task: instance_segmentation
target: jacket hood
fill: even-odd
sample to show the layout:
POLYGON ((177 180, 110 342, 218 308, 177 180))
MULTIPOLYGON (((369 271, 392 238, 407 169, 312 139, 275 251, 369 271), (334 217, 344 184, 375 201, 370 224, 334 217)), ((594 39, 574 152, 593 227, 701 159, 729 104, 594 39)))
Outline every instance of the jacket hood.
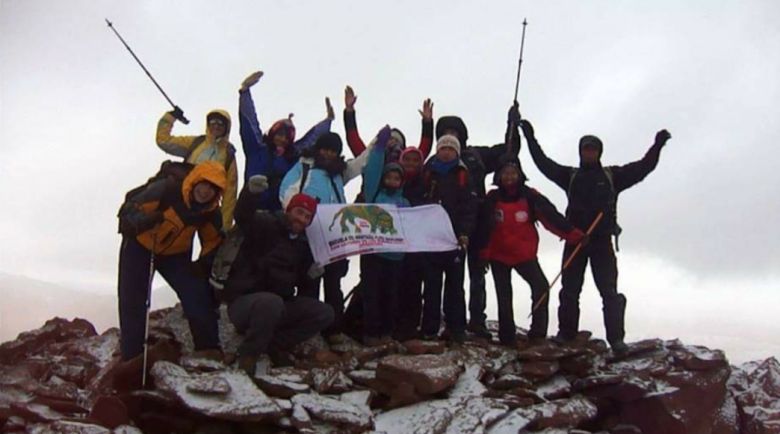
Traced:
POLYGON ((204 181, 210 182, 220 189, 219 193, 213 202, 208 208, 209 211, 217 207, 219 203, 219 198, 225 190, 227 185, 227 177, 223 164, 215 161, 206 161, 195 166, 185 178, 182 183, 182 193, 183 199, 187 207, 191 209, 191 193, 197 183, 204 181))
POLYGON ((211 140, 216 139, 210 135, 208 125, 208 121, 213 117, 218 117, 225 121, 226 125, 226 131, 223 137, 226 141, 229 137, 231 128, 231 123, 232 123, 230 115, 226 110, 218 109, 214 109, 207 114, 206 119, 206 132, 207 138, 211 140))
POLYGON ((455 131, 458 139, 462 147, 466 147, 468 136, 468 132, 465 124, 461 118, 457 116, 444 116, 439 118, 436 124, 435 131, 436 138, 437 140, 446 134, 447 129, 455 131))

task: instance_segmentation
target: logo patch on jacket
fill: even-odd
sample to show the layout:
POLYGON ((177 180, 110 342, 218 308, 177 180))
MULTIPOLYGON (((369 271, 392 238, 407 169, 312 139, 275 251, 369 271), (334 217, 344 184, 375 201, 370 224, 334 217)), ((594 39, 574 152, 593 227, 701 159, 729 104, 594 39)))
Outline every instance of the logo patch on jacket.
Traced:
POLYGON ((502 209, 496 209, 495 214, 495 221, 499 223, 504 221, 504 213, 502 209))
POLYGON ((529 217, 528 213, 525 211, 517 211, 515 214, 515 221, 523 223, 528 221, 529 217))

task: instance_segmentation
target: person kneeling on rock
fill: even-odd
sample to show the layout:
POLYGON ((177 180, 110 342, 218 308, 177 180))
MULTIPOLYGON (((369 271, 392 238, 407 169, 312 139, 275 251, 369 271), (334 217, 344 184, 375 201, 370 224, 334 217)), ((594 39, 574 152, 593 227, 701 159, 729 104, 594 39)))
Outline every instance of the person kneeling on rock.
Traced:
POLYGON ((238 350, 238 366, 252 376, 259 355, 268 354, 275 366, 289 364, 290 360, 287 351, 297 344, 319 333, 334 321, 334 313, 331 307, 313 298, 296 296, 296 289, 299 293, 318 283, 310 275, 313 261, 304 231, 311 223, 317 207, 317 201, 313 197, 300 193, 292 197, 284 212, 256 211, 257 197, 268 187, 264 176, 256 175, 251 178, 239 197, 235 213, 236 223, 245 237, 231 270, 221 298, 228 303, 228 316, 238 332, 244 335, 244 339, 238 350))

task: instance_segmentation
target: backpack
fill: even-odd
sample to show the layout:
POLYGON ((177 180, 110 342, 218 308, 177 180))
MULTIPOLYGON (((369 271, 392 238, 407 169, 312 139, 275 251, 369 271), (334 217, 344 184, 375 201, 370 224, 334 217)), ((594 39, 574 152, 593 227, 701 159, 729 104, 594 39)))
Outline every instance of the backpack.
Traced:
MULTIPOLYGON (((127 192, 117 215, 118 219, 118 232, 124 235, 136 235, 150 228, 140 227, 138 223, 133 223, 126 218, 126 210, 135 207, 134 200, 152 184, 159 181, 166 181, 166 191, 182 183, 184 179, 191 171, 195 166, 190 163, 167 160, 162 162, 158 171, 143 184, 132 189, 127 192)), ((167 208, 170 204, 166 202, 167 195, 164 194, 157 207, 156 211, 162 211, 167 208)))
MULTIPOLYGON (((617 193, 614 184, 613 173, 610 167, 602 167, 603 172, 608 182, 612 195, 612 199, 609 204, 612 209, 612 214, 614 225, 613 234, 615 237, 615 247, 616 251, 619 251, 619 237, 622 232, 622 230, 617 221, 617 193)), ((570 194, 574 181, 579 169, 579 168, 574 167, 571 173, 567 192, 567 196, 570 194)))

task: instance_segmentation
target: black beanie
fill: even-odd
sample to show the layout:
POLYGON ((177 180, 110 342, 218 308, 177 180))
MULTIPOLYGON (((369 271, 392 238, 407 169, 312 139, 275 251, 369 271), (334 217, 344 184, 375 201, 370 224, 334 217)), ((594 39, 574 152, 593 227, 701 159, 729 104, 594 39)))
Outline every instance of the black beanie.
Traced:
POLYGON ((493 181, 493 185, 500 186, 500 179, 501 173, 504 169, 508 167, 512 167, 516 168, 519 172, 519 184, 522 184, 528 180, 522 169, 520 161, 516 158, 512 156, 508 157, 501 157, 499 164, 499 169, 494 172, 493 181))
POLYGON ((445 135, 447 130, 452 130, 456 132, 459 141, 462 147, 467 146, 468 132, 466 126, 461 118, 456 116, 444 116, 439 118, 436 124, 435 132, 437 141, 441 136, 445 135))
POLYGON ((313 147, 314 151, 319 151, 321 149, 327 149, 336 151, 339 154, 341 154, 343 145, 340 137, 337 133, 331 132, 326 132, 320 136, 316 141, 313 147))

